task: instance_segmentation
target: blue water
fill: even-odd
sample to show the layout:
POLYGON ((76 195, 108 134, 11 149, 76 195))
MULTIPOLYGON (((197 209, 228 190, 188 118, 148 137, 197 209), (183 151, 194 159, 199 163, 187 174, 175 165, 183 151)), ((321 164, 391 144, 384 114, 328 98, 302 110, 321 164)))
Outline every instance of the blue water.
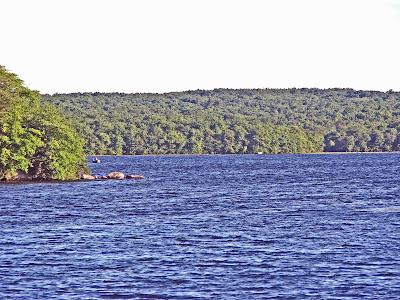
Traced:
POLYGON ((349 155, 267 155, 144 157, 102 157, 102 163, 91 165, 94 174, 105 174, 114 170, 147 176, 144 180, 138 180, 0 185, 0 299, 211 299, 398 299, 400 295, 400 154, 353 154, 349 155))

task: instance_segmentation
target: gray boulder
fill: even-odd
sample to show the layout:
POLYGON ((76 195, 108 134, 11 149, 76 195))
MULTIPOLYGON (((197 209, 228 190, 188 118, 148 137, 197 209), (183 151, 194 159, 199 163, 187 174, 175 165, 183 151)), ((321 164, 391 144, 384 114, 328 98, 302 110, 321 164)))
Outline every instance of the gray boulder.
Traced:
POLYGON ((112 172, 108 174, 107 177, 109 179, 123 179, 125 178, 125 174, 121 172, 112 172))
POLYGON ((80 177, 80 179, 85 180, 94 180, 97 178, 94 176, 86 174, 82 174, 80 177))

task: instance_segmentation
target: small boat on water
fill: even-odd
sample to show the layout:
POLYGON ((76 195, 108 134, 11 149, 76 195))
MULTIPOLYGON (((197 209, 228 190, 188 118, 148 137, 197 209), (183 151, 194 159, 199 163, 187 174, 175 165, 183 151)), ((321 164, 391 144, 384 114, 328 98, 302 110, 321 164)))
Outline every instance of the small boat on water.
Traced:
POLYGON ((92 162, 95 163, 99 163, 102 161, 96 157, 94 158, 93 158, 92 162))

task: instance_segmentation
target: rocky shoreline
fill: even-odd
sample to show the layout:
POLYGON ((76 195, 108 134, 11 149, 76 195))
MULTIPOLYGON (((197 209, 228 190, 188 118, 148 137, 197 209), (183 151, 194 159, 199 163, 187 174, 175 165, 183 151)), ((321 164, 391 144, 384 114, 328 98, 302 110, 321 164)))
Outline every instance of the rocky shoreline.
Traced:
POLYGON ((51 179, 35 178, 31 175, 21 172, 17 172, 17 175, 13 177, 7 177, 0 181, 0 183, 16 183, 33 182, 31 183, 38 182, 77 182, 81 181, 104 180, 125 180, 123 179, 130 180, 128 179, 135 180, 139 180, 146 178, 140 174, 132 174, 126 175, 121 172, 111 172, 106 175, 99 175, 81 174, 78 179, 70 180, 57 180, 51 179))
POLYGON ((140 179, 144 179, 144 176, 142 175, 137 174, 125 175, 124 173, 120 172, 115 172, 115 171, 103 176, 96 175, 82 174, 80 177, 81 180, 103 180, 112 179, 116 180, 131 179, 137 180, 140 179))

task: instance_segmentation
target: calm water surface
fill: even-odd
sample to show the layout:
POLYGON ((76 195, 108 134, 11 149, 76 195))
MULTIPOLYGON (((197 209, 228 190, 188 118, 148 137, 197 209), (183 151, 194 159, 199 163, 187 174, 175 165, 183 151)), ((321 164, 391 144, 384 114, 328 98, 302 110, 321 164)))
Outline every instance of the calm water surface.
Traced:
POLYGON ((104 157, 102 163, 91 166, 94 174, 105 174, 114 170, 145 175, 147 179, 136 181, 110 181, 0 185, 0 299, 196 299, 305 299, 398 299, 400 295, 400 154, 355 154, 351 155, 295 155, 267 156, 263 155, 152 157, 104 157))

